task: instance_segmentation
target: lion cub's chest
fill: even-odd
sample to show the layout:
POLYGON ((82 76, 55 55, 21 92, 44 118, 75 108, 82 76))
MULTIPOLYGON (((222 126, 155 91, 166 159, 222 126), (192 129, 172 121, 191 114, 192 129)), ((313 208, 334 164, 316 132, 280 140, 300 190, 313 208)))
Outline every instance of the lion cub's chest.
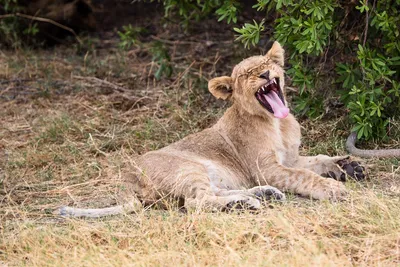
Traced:
POLYGON ((291 166, 296 159, 298 155, 298 150, 300 143, 300 137, 298 134, 297 124, 293 124, 288 130, 286 125, 280 125, 283 123, 279 120, 274 120, 272 126, 266 134, 269 142, 267 142, 270 149, 272 149, 275 154, 276 159, 279 164, 286 166, 291 166))
POLYGON ((283 140, 282 132, 280 128, 280 124, 279 120, 274 120, 273 127, 274 133, 273 140, 275 155, 278 162, 278 163, 283 165, 287 156, 287 152, 284 145, 283 140))

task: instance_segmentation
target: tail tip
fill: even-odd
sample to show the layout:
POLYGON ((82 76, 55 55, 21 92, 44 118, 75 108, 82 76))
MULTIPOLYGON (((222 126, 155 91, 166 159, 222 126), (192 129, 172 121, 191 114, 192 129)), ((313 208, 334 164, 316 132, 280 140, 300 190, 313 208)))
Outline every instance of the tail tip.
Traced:
POLYGON ((68 215, 67 210, 65 206, 64 206, 60 208, 59 211, 59 215, 62 216, 67 216, 68 215))

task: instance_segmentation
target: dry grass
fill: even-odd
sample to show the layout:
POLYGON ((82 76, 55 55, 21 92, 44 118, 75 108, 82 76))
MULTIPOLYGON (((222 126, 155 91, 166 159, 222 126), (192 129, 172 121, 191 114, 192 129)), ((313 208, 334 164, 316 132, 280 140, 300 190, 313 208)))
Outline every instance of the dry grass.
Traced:
MULTIPOLYGON (((362 183, 347 183, 352 192, 348 201, 339 203, 319 202, 291 196, 285 204, 268 207, 256 213, 182 213, 174 209, 163 211, 152 209, 136 214, 96 220, 82 220, 62 219, 52 215, 52 211, 61 205, 100 207, 115 204, 121 185, 121 167, 135 156, 149 150, 156 149, 210 125, 224 112, 225 104, 211 99, 206 91, 206 81, 210 76, 228 74, 233 61, 243 56, 219 44, 199 52, 198 43, 169 44, 175 70, 174 79, 155 80, 152 74, 157 67, 151 61, 151 55, 139 51, 123 52, 113 49, 97 49, 79 57, 72 48, 64 50, 8 53, 0 54, 0 79, 10 81, 0 85, 0 118, 0 265, 13 266, 102 266, 157 265, 169 266, 184 265, 201 265, 324 266, 352 265, 400 266, 400 177, 398 160, 370 160, 365 162, 369 167, 370 180, 362 183)), ((344 153, 343 144, 347 128, 341 119, 320 122, 304 122, 304 145, 301 152, 310 154, 327 153, 332 155, 344 153)))

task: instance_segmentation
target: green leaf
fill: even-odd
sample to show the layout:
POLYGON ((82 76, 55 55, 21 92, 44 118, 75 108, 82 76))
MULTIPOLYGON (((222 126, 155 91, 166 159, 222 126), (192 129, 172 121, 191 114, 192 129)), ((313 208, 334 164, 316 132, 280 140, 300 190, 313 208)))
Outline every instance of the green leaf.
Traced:
POLYGON ((358 130, 363 126, 360 124, 356 124, 351 130, 351 132, 358 132, 358 130))
POLYGON ((361 139, 361 138, 363 135, 364 127, 363 126, 361 127, 360 128, 357 134, 357 139, 361 139))

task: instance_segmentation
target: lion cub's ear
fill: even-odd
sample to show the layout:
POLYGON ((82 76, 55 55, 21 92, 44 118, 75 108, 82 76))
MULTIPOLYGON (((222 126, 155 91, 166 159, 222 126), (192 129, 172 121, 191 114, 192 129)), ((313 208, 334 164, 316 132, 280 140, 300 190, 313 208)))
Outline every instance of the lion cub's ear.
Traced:
POLYGON ((281 45, 277 42, 275 41, 272 46, 270 50, 267 52, 266 57, 268 57, 276 63, 282 67, 284 66, 284 50, 281 45))
POLYGON ((221 76, 223 77, 219 77, 211 79, 208 83, 208 88, 209 90, 216 98, 226 100, 230 98, 232 94, 233 91, 232 86, 232 78, 227 76, 221 76))

